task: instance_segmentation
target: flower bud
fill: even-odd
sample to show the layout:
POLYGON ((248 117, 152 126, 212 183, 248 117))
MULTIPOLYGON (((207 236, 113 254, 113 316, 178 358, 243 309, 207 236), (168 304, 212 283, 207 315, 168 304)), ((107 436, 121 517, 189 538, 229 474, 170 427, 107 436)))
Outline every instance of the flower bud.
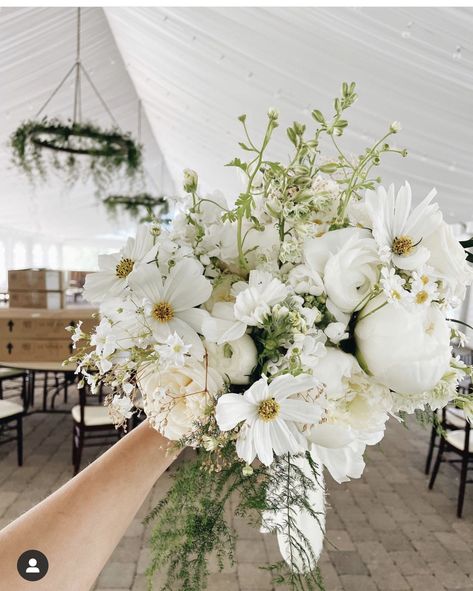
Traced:
POLYGON ((188 193, 193 193, 197 190, 198 180, 198 176, 196 172, 191 169, 185 169, 183 173, 184 174, 183 189, 188 193))
POLYGON ((396 133, 402 130, 401 123, 398 121, 393 121, 390 126, 390 130, 392 133, 396 133))
POLYGON ((251 476, 253 473, 253 468, 250 466, 252 465, 246 464, 242 469, 242 475, 246 477, 251 476))
POLYGON ((268 110, 268 118, 272 120, 278 120, 279 116, 279 110, 274 107, 270 107, 268 110))

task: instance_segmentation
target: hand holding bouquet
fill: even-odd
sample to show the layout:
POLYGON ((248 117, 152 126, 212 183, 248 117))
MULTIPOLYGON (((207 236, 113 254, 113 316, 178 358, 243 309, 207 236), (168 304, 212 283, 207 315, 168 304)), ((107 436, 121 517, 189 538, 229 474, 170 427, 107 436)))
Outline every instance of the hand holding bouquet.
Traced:
POLYGON ((237 514, 247 516, 265 531, 276 531, 284 560, 270 567, 277 580, 299 590, 322 588, 316 562, 321 551, 325 526, 324 471, 340 483, 362 475, 365 448, 381 441, 389 416, 402 420, 406 413, 434 411, 453 401, 468 411, 472 401, 457 397, 456 385, 471 370, 452 355, 451 335, 461 336, 447 319, 462 300, 473 276, 462 247, 456 242, 431 193, 414 208, 410 186, 383 188, 374 172, 384 154, 406 154, 388 142, 401 126, 394 122, 383 138, 355 159, 344 154, 338 140, 347 125, 345 112, 357 98, 354 84, 344 84, 330 120, 314 109, 315 130, 308 133, 305 125, 296 122, 286 131, 294 152, 288 165, 267 159, 267 147, 278 124, 278 112, 270 109, 264 137, 259 144, 250 137, 245 116, 240 117, 245 139, 240 145, 248 160, 234 159, 227 165, 241 169, 246 185, 233 204, 221 194, 200 195, 197 173, 186 169, 183 183, 188 198, 176 202, 173 223, 142 225, 119 253, 100 257, 100 271, 87 277, 86 297, 100 304, 101 320, 93 334, 86 336, 78 329, 74 339, 87 338, 92 348, 78 353, 79 370, 93 390, 105 382, 113 392, 106 401, 116 425, 124 425, 133 413, 144 412, 150 424, 178 446, 191 446, 200 450, 194 462, 182 466, 168 495, 149 517, 156 519, 150 574, 168 564, 168 584, 187 591, 205 588, 208 553, 216 552, 219 563, 233 556, 233 534, 225 520, 224 505, 233 497, 237 514), (321 157, 321 141, 328 139, 337 158, 331 160, 321 157))

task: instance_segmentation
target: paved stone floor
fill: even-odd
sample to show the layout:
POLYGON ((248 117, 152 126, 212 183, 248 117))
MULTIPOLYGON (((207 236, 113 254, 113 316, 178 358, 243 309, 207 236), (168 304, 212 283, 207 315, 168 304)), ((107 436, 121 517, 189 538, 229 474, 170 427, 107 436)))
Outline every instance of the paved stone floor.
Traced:
MULTIPOLYGON (((434 491, 428 492, 423 467, 429 433, 414 424, 408 430, 392 420, 382 444, 368 451, 366 468, 363 479, 339 486, 328 482, 328 532, 321 565, 327 591, 436 591, 473 589, 473 486, 468 490, 463 520, 455 518, 455 506, 458 483, 458 473, 450 466, 443 465, 434 491)), ((25 464, 21 469, 16 466, 15 445, 7 444, 0 447, 0 529, 71 478, 71 418, 67 415, 35 414, 25 418, 25 464)), ((148 534, 141 522, 151 506, 161 497, 169 482, 167 473, 156 485, 98 579, 95 587, 96 591, 145 591, 146 585, 145 572, 149 558, 147 543, 148 534)), ((264 536, 236 519, 234 524, 239 536, 236 565, 210 577, 209 591, 269 591, 273 589, 269 575, 258 566, 278 559, 277 544, 272 536, 264 536)), ((84 462, 90 462, 101 450, 89 449, 84 462)), ((160 591, 158 579, 155 588, 160 591)))

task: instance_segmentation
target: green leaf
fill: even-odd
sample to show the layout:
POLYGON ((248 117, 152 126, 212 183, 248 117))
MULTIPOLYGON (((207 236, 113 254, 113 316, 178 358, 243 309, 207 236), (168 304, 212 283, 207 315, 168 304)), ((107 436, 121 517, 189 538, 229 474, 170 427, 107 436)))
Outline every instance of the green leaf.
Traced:
POLYGON ((239 142, 239 145, 243 150, 253 152, 251 151, 255 151, 254 149, 248 146, 243 142, 239 142))
POLYGON ((243 162, 238 158, 234 158, 233 160, 226 164, 224 165, 227 167, 237 167, 241 169, 246 172, 248 167, 247 163, 243 162))
POLYGON ((325 119, 321 111, 314 109, 312 112, 312 117, 318 122, 322 124, 326 123, 325 122, 325 119))

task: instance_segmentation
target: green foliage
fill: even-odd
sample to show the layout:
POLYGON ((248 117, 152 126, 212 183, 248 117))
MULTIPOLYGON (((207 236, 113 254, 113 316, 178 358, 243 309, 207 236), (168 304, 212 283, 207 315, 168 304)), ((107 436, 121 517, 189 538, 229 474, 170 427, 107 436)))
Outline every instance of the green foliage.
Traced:
POLYGON ((80 176, 92 177, 99 188, 106 187, 110 180, 120 172, 124 172, 128 177, 132 178, 141 171, 142 155, 141 146, 135 143, 129 134, 124 134, 117 129, 104 130, 90 123, 69 122, 66 124, 56 119, 44 118, 40 121, 25 121, 12 135, 10 141, 13 152, 13 162, 33 180, 38 176, 45 179, 50 168, 65 174, 70 182, 75 182, 80 176))
MULTIPOLYGON (((231 499, 237 503, 235 515, 246 518, 254 526, 259 526, 266 510, 283 509, 286 516, 278 527, 288 529, 295 551, 300 551, 300 534, 297 541, 293 514, 297 508, 304 508, 313 518, 318 516, 307 500, 308 491, 318 486, 315 465, 311 462, 315 478, 309 478, 293 463, 290 455, 276 459, 270 469, 263 466, 255 467, 246 476, 245 465, 235 454, 234 442, 228 442, 216 452, 207 452, 201 449, 195 460, 181 465, 174 476, 174 483, 164 499, 154 508, 146 519, 146 523, 156 521, 151 539, 152 559, 148 572, 149 588, 153 588, 152 581, 154 574, 167 568, 167 580, 161 591, 200 591, 206 588, 208 575, 208 556, 214 554, 219 568, 223 569, 225 562, 234 560, 235 534, 227 522, 225 508, 231 499), (215 465, 215 453, 219 453, 221 469, 217 472, 210 468, 215 465), (281 486, 282 482, 290 484, 290 486, 281 486)), ((273 574, 275 584, 285 584, 298 591, 314 591, 323 589, 319 571, 303 574, 291 572, 284 562, 265 567, 273 574)), ((304 547, 308 559, 311 550, 304 547)))
POLYGON ((131 217, 136 218, 141 214, 139 222, 150 222, 160 218, 168 212, 168 202, 162 197, 154 197, 146 193, 141 193, 134 195, 110 195, 103 200, 105 207, 112 216, 116 216, 120 210, 127 212, 131 217))

